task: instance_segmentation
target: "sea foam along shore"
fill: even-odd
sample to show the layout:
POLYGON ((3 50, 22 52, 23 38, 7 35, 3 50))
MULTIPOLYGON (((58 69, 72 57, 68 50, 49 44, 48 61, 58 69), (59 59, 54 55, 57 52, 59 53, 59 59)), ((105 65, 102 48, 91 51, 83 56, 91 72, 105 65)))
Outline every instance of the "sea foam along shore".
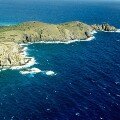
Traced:
POLYGON ((20 66, 14 66, 9 69, 15 70, 16 69, 21 69, 28 68, 34 65, 35 63, 36 65, 36 61, 34 57, 28 57, 28 56, 27 52, 28 48, 26 45, 28 44, 20 44, 21 47, 23 47, 23 52, 21 54, 26 58, 31 60, 24 65, 20 66))
MULTIPOLYGON (((8 69, 17 70, 31 67, 32 66, 37 63, 36 62, 36 61, 34 57, 29 57, 27 53, 28 47, 27 47, 23 45, 19 44, 21 48, 21 49, 20 53, 17 54, 21 54, 25 59, 29 59, 28 60, 24 65, 18 66, 9 66, 1 68, 0 67, 0 71, 4 71, 8 69)), ((27 45, 27 44, 26 43, 26 45, 27 45)))
POLYGON ((63 41, 44 41, 34 42, 36 43, 40 44, 38 43, 45 44, 68 44, 76 42, 85 41, 90 41, 94 39, 95 39, 94 35, 93 37, 91 37, 87 39, 84 40, 80 39, 82 40, 74 39, 76 40, 63 41))
POLYGON ((19 66, 14 66, 9 69, 15 70, 16 69, 21 69, 28 68, 34 65, 35 63, 36 65, 36 61, 34 57, 26 57, 32 59, 27 63, 25 65, 19 66))
MULTIPOLYGON (((36 43, 40 44, 38 43, 49 44, 68 44, 76 42, 86 41, 90 41, 94 39, 95 39, 94 33, 95 34, 98 32, 94 30, 95 31, 93 31, 90 33, 91 35, 92 36, 86 39, 78 39, 65 41, 44 41, 34 42, 36 43)), ((31 44, 33 43, 29 43, 27 44, 31 44)))
POLYGON ((43 71, 39 69, 34 67, 35 68, 30 68, 23 70, 22 70, 19 72, 23 75, 27 75, 32 74, 33 75, 39 73, 41 73, 48 76, 53 76, 58 75, 53 71, 49 70, 45 71, 43 71))
POLYGON ((115 30, 117 31, 102 31, 105 32, 113 32, 120 33, 120 29, 115 30))
POLYGON ((120 33, 120 29, 119 28, 116 32, 120 33))
POLYGON ((33 74, 40 73, 42 71, 40 69, 36 68, 30 68, 32 69, 22 70, 19 72, 24 75, 29 74, 33 74))

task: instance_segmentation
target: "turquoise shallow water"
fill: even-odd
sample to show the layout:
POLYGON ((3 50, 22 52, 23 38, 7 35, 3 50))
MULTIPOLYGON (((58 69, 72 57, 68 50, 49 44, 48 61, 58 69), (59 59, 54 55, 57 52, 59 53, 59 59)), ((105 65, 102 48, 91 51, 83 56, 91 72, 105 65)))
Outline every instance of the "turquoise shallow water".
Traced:
MULTIPOLYGON (((69 44, 34 44, 28 45, 28 50, 27 52, 29 56, 33 56, 38 64, 32 66, 38 68, 43 71, 49 70, 53 71, 57 74, 53 76, 49 76, 43 73, 32 75, 21 75, 19 70, 9 70, 0 72, 0 119, 2 120, 6 119, 7 120, 119 120, 120 118, 119 111, 120 113, 120 53, 120 33, 108 33, 100 32, 95 35, 95 39, 91 41, 81 42, 77 42, 69 44)), ((105 21, 111 23, 119 28, 120 18, 119 12, 120 12, 119 6, 120 4, 115 2, 104 4, 106 3, 99 3, 75 2, 43 2, 39 1, 34 3, 30 2, 15 2, 10 4, 5 1, 0 2, 0 16, 1 14, 0 23, 5 23, 6 22, 10 24, 30 20, 40 20, 45 22, 58 23, 74 20, 79 20, 84 21, 91 24, 96 23, 101 23, 105 21)))

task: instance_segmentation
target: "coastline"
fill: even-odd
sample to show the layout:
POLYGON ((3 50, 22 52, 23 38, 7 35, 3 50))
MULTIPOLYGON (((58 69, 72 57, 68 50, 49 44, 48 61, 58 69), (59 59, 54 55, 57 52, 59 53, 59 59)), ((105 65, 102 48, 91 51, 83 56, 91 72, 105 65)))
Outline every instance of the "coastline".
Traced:
MULTIPOLYGON (((33 44, 68 44, 76 42, 80 42, 85 41, 83 42, 88 41, 90 41, 96 38, 93 36, 92 37, 85 39, 81 40, 83 39, 77 40, 79 39, 65 41, 41 41, 32 43, 33 44)), ((31 44, 31 43, 30 43, 30 44, 31 44)))
POLYGON ((24 45, 21 45, 19 44, 21 50, 20 51, 18 54, 22 56, 23 56, 23 57, 25 60, 25 64, 24 64, 20 66, 4 66, 0 68, 0 71, 3 71, 9 69, 14 70, 18 70, 28 68, 34 65, 35 63, 36 65, 36 61, 34 57, 29 57, 27 53, 28 47, 24 47, 24 45))
MULTIPOLYGON (((12 70, 19 69, 26 69, 32 67, 35 63, 36 65, 36 61, 34 57, 28 57, 27 54, 28 56, 27 51, 28 47, 25 47, 31 44, 70 44, 76 42, 80 42, 91 41, 95 39, 95 36, 94 35, 98 32, 94 30, 91 32, 91 37, 90 37, 86 39, 85 39, 81 40, 83 39, 77 40, 79 39, 74 40, 70 40, 62 42, 60 41, 42 41, 36 42, 32 43, 34 42, 30 42, 23 44, 25 43, 18 44, 23 47, 23 53, 22 53, 26 58, 30 58, 31 60, 29 62, 22 66, 15 66, 11 67, 12 70)), ((120 32, 120 29, 116 30, 118 31, 109 31, 106 32, 114 32, 120 32)), ((101 31, 105 33, 106 31, 101 31)))
MULTIPOLYGON (((95 39, 95 36, 94 36, 97 32, 101 31, 102 32, 115 32, 119 33, 120 31, 120 29, 116 29, 116 31, 111 31, 113 30, 109 31, 101 30, 93 29, 92 31, 87 33, 86 31, 85 33, 87 37, 86 39, 81 39, 83 38, 79 39, 64 40, 66 41, 62 40, 59 40, 57 37, 57 40, 42 40, 36 41, 38 40, 34 41, 27 41, 26 43, 20 42, 22 43, 17 43, 20 47, 21 51, 20 49, 20 52, 18 52, 18 56, 21 55, 23 57, 24 61, 20 66, 13 66, 15 65, 11 66, 3 66, 0 70, 0 71, 8 69, 16 70, 15 69, 19 70, 20 69, 25 69, 29 68, 35 64, 36 64, 36 61, 34 57, 29 57, 27 53, 28 46, 27 48, 27 46, 31 44, 40 44, 38 43, 43 44, 70 44, 76 42, 82 42, 91 41, 95 39)), ((75 24, 78 24, 79 22, 77 23, 76 21, 75 24)))
MULTIPOLYGON (((95 39, 95 36, 93 36, 99 32, 100 31, 96 31, 94 30, 90 33, 91 35, 92 36, 86 39, 79 39, 64 41, 57 41, 59 40, 53 41, 45 41, 33 42, 23 43, 19 45, 25 46, 31 44, 70 44, 76 42, 81 42, 85 41, 83 42, 90 41, 91 41, 95 39)), ((104 32, 111 32, 120 33, 120 29, 117 29, 117 31, 101 31, 104 32)))
POLYGON ((17 70, 31 67, 32 66, 37 63, 36 62, 36 61, 34 57, 29 57, 27 53, 28 48, 29 47, 25 46, 29 44, 24 45, 26 44, 20 44, 19 43, 20 47, 24 48, 22 49, 22 53, 19 53, 23 55, 25 59, 29 59, 28 60, 27 64, 26 62, 25 65, 18 66, 14 66, 9 69, 15 70, 16 68, 17 70))
POLYGON ((68 44, 76 42, 80 42, 85 41, 83 42, 88 41, 90 41, 95 39, 95 36, 94 35, 98 32, 94 30, 90 33, 91 35, 91 37, 89 37, 86 39, 77 39, 73 40, 61 41, 55 40, 57 41, 45 41, 33 42, 29 42, 26 44, 27 43, 23 44, 23 43, 19 45, 25 46, 31 44, 40 44, 38 43, 43 44, 68 44))
POLYGON ((115 30, 117 31, 102 31, 105 32, 113 32, 120 33, 120 29, 115 30))
POLYGON ((0 71, 3 71, 8 69, 15 70, 19 70, 26 69, 32 67, 35 63, 36 65, 36 61, 34 57, 29 57, 27 52, 28 48, 27 46, 31 44, 40 44, 38 43, 42 44, 40 43, 44 44, 42 43, 47 44, 68 44, 76 42, 85 41, 90 41, 94 39, 96 37, 93 36, 89 38, 84 40, 70 40, 66 42, 56 41, 52 42, 54 41, 47 41, 49 42, 44 41, 32 43, 22 44, 24 43, 20 44, 19 44, 21 48, 21 52, 18 54, 21 54, 26 60, 27 58, 27 62, 23 65, 19 66, 5 66, 2 68, 0 68, 0 71))

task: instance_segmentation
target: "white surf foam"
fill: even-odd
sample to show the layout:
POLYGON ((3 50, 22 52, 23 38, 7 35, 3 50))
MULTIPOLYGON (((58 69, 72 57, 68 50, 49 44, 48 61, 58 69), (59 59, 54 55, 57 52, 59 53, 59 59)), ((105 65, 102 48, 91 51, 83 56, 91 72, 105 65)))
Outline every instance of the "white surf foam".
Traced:
POLYGON ((46 71, 45 74, 49 76, 52 76, 57 74, 55 72, 50 70, 51 71, 46 71))
MULTIPOLYGON (((39 43, 52 44, 58 44, 63 43, 64 44, 68 44, 76 42, 86 41, 90 41, 96 38, 94 37, 96 36, 91 36, 93 37, 90 37, 86 39, 78 39, 65 41, 42 41, 36 42, 34 43, 39 43)), ((97 33, 98 32, 94 30, 89 34, 93 35, 97 33)))
POLYGON ((28 47, 24 47, 22 51, 24 52, 20 53, 25 56, 27 56, 29 54, 27 53, 28 47))
POLYGON ((28 49, 28 47, 24 47, 23 50, 23 51, 27 51, 28 49))
POLYGON ((90 33, 93 35, 97 33, 98 32, 94 30, 90 33))
POLYGON ((26 44, 24 43, 18 44, 21 46, 28 46, 27 42, 26 44))
POLYGON ((36 65, 36 61, 34 57, 26 57, 28 56, 27 49, 28 51, 28 47, 25 46, 29 44, 21 44, 19 45, 23 47, 23 51, 22 49, 23 52, 20 54, 25 55, 23 56, 27 58, 31 60, 30 61, 24 65, 20 66, 15 66, 11 67, 12 70, 19 69, 29 68, 30 67, 34 65, 35 63, 36 65))
POLYGON ((27 46, 34 43, 30 42, 26 42, 28 43, 24 43, 18 44, 21 46, 27 46))
POLYGON ((92 37, 85 39, 79 39, 78 41, 78 39, 66 41, 44 41, 34 42, 36 43, 40 44, 38 43, 51 44, 68 44, 76 42, 86 41, 90 41, 96 38, 93 36, 92 37))
MULTIPOLYGON (((8 69, 17 70, 31 67, 32 66, 35 64, 37 64, 35 58, 33 57, 26 57, 29 55, 27 53, 28 47, 24 47, 22 50, 22 53, 19 54, 21 54, 26 58, 30 59, 29 62, 24 65, 18 66, 14 66, 6 68, 1 68, 0 71, 7 70, 8 69)), ((22 44, 21 46, 23 46, 22 44)))
POLYGON ((116 32, 120 33, 120 29, 119 28, 116 32))
POLYGON ((120 29, 117 29, 117 31, 102 31, 105 32, 113 32, 120 33, 120 29))
POLYGON ((109 33, 112 32, 110 33, 115 32, 117 31, 104 31, 103 32, 109 33))
POLYGON ((19 72, 24 75, 27 74, 36 74, 41 72, 41 70, 37 68, 30 68, 32 69, 23 70, 19 72))
POLYGON ((34 57, 27 57, 31 59, 29 62, 24 65, 20 66, 15 66, 11 67, 12 70, 19 69, 28 68, 34 65, 35 63, 36 65, 36 61, 34 57))
POLYGON ((84 41, 90 41, 96 38, 93 36, 88 38, 84 41))
POLYGON ((22 70, 19 72, 23 75, 32 74, 33 75, 38 73, 42 73, 48 76, 53 76, 57 74, 55 72, 51 70, 43 71, 37 68, 33 68, 29 69, 30 68, 23 70, 22 70))

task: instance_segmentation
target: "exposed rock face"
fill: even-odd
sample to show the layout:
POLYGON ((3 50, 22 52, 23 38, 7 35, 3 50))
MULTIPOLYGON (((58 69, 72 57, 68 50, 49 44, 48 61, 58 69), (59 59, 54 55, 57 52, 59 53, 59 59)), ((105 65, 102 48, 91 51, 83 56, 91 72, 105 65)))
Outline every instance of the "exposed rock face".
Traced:
POLYGON ((113 26, 110 25, 106 23, 107 24, 98 25, 94 24, 96 25, 92 25, 93 29, 97 31, 117 31, 117 29, 113 26))
POLYGON ((88 38, 92 36, 90 32, 85 32, 85 34, 88 38))
POLYGON ((22 53, 22 48, 17 44, 13 42, 3 42, 5 43, 0 43, 0 68, 4 68, 2 67, 7 68, 8 68, 12 66, 20 66, 26 64, 26 61, 27 63, 29 59, 25 58, 24 54, 23 56, 22 53))

